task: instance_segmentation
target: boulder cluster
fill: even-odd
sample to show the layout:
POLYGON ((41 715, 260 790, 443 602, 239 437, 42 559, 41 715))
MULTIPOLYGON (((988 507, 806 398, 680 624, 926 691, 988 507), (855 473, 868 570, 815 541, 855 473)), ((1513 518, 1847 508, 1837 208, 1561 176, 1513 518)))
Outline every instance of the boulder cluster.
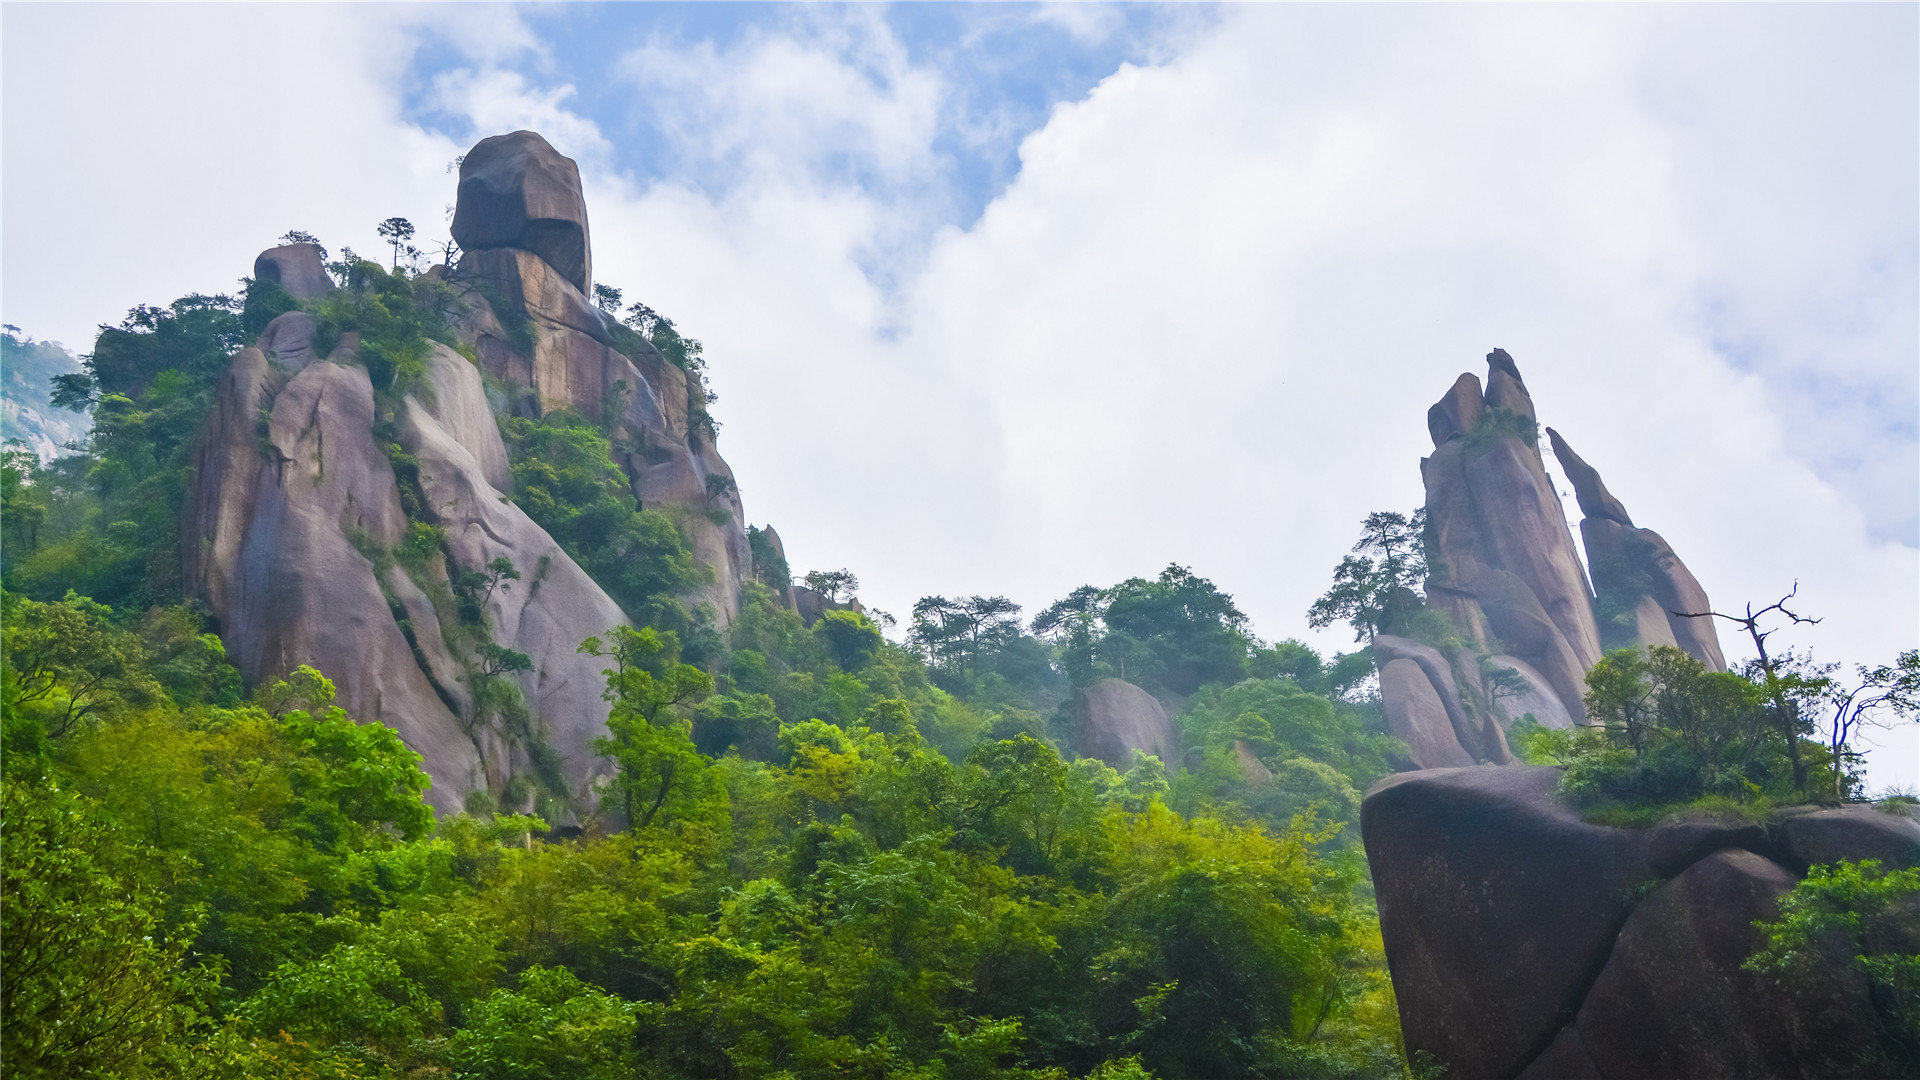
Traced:
MULTIPOLYGON (((1920 821, 1872 808, 1784 810, 1756 824, 1684 818, 1647 831, 1587 824, 1555 795, 1560 769, 1482 766, 1401 773, 1380 783, 1363 803, 1362 827, 1408 1053, 1443 1065, 1450 1080, 1643 1080, 1647 1078, 1868 1078, 1888 1075, 1874 1058, 1876 1003, 1849 941, 1832 940, 1804 974, 1787 982, 1745 969, 1744 962, 1765 944, 1756 921, 1778 918, 1778 902, 1813 865, 1874 858, 1890 869, 1920 866, 1920 821)), ((1920 951, 1920 910, 1888 924, 1902 940, 1867 943, 1894 953, 1920 951)))
POLYGON ((1549 728, 1584 723, 1583 678, 1607 648, 1630 644, 1679 646, 1716 671, 1725 666, 1711 619, 1682 616, 1710 609, 1705 591, 1658 533, 1635 527, 1625 508, 1559 433, 1546 429, 1554 455, 1571 480, 1584 518, 1580 525, 1588 560, 1583 564, 1540 448, 1534 403, 1511 355, 1497 348, 1487 356, 1487 380, 1463 373, 1427 415, 1434 451, 1420 463, 1425 490, 1427 576, 1423 643, 1410 633, 1377 634, 1373 646, 1390 731, 1408 745, 1410 762, 1416 769, 1515 762, 1504 735, 1515 719, 1528 715, 1549 728), (1513 673, 1499 686, 1492 676, 1505 670, 1513 673))
MULTIPOLYGON (((707 606, 722 627, 737 614, 740 585, 752 573, 743 510, 728 467, 716 449, 698 374, 673 365, 639 335, 617 335, 587 294, 592 279, 587 215, 576 165, 531 131, 483 139, 463 160, 452 232, 464 253, 454 266, 427 271, 455 287, 454 334, 474 359, 436 342, 429 347, 424 373, 383 416, 354 332, 322 344, 316 319, 304 310, 282 314, 233 359, 197 445, 196 472, 183 527, 187 576, 218 619, 227 649, 248 681, 257 683, 309 664, 336 680, 340 704, 359 720, 387 722, 423 757, 436 809, 456 811, 473 791, 500 797, 513 777, 536 768, 533 733, 582 810, 607 764, 591 752, 607 716, 600 659, 576 652, 582 641, 627 621, 620 608, 511 498, 512 477, 496 414, 535 416, 564 408, 606 425, 639 504, 673 509, 710 581, 686 600, 707 606), (476 721, 474 641, 459 632, 450 581, 507 558, 522 578, 486 592, 484 617, 493 644, 526 655, 532 669, 512 673, 528 713, 527 732, 476 721), (380 556, 399 548, 417 524, 437 528, 445 542, 422 572, 380 556), (395 462, 416 473, 420 505, 409 519, 395 462)), ((276 282, 298 301, 320 298, 335 287, 316 246, 300 242, 268 250, 254 263, 255 280, 276 282)))

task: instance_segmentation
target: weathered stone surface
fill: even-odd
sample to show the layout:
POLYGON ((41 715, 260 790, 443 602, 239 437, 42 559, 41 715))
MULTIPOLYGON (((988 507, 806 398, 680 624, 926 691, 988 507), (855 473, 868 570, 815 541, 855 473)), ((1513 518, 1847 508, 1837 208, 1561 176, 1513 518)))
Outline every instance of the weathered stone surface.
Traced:
POLYGON ((1620 613, 1609 627, 1609 644, 1671 645, 1683 649, 1714 671, 1726 670, 1713 619, 1684 619, 1677 613, 1711 611, 1709 598, 1696 579, 1658 532, 1635 527, 1623 504, 1609 492, 1595 469, 1576 454, 1560 433, 1547 429, 1554 455, 1572 482, 1583 514, 1581 532, 1601 608, 1620 613))
POLYGON ((1714 852, 1727 849, 1739 849, 1759 853, 1773 850, 1766 828, 1751 822, 1725 821, 1703 817, 1690 817, 1661 825, 1649 833, 1649 858, 1655 874, 1663 878, 1677 875, 1694 863, 1714 852))
POLYGON ((1489 408, 1503 408, 1530 419, 1535 417, 1535 409, 1527 390, 1510 358, 1500 349, 1489 355, 1490 368, 1484 404, 1489 408), (1504 366, 1494 363, 1495 356, 1506 357, 1504 366))
POLYGON ((1560 1031, 1546 1051, 1528 1065, 1515 1080, 1607 1080, 1598 1071, 1581 1040, 1577 1026, 1569 1025, 1560 1031))
POLYGON ((1794 809, 1778 813, 1767 823, 1782 859, 1799 871, 1813 864, 1828 864, 1841 860, 1878 859, 1887 870, 1920 866, 1920 821, 1868 807, 1847 807, 1827 810, 1794 809))
MULTIPOLYGON (((1484 723, 1466 703, 1466 689, 1457 684, 1453 667, 1438 650, 1411 639, 1394 635, 1380 634, 1372 639, 1377 669, 1397 659, 1411 660, 1420 667, 1444 708, 1458 744, 1474 760, 1498 760, 1503 757, 1504 739, 1498 736, 1489 739, 1484 723)), ((1484 688, 1479 685, 1476 672, 1470 672, 1471 688, 1484 701, 1484 688)))
POLYGON ((1463 373, 1442 399, 1430 408, 1428 415, 1429 432, 1436 448, 1453 439, 1471 433, 1480 421, 1483 410, 1483 398, 1480 380, 1471 373, 1463 373))
MULTIPOLYGON (((441 613, 431 599, 398 563, 388 567, 382 578, 387 594, 402 604, 416 657, 437 693, 457 717, 468 719, 473 715, 473 694, 467 680, 466 666, 454 654, 447 641, 441 613)), ((443 567, 436 564, 436 581, 443 584, 447 578, 443 567)))
POLYGON ((1247 742, 1235 739, 1232 746, 1236 762, 1243 778, 1248 784, 1257 786, 1271 783, 1274 778, 1273 772, 1259 758, 1247 742))
POLYGON ((1503 654, 1494 656, 1491 662, 1493 668, 1512 668, 1527 682, 1528 690, 1519 694, 1500 698, 1496 705, 1496 711, 1503 712, 1507 725, 1530 713, 1538 724, 1548 728, 1563 729, 1574 727, 1575 721, 1548 680, 1522 658, 1503 654))
POLYGON ((1096 757, 1121 770, 1131 768, 1134 750, 1144 751, 1167 762, 1178 761, 1178 745, 1167 712, 1160 702, 1141 688, 1122 680, 1109 678, 1094 682, 1079 693, 1073 709, 1075 744, 1084 756, 1096 757))
POLYGON ((318 358, 314 343, 316 323, 312 315, 298 311, 289 311, 268 322, 256 345, 276 367, 288 372, 298 372, 318 358))
POLYGON ((559 153, 540 135, 525 130, 481 140, 463 158, 451 235, 463 249, 519 248, 536 254, 584 292, 591 283, 590 241, 587 216, 577 164, 559 153))
POLYGON ((1584 516, 1604 518, 1632 527, 1633 523, 1630 515, 1622 503, 1610 493, 1596 470, 1575 453, 1560 434, 1549 426, 1546 430, 1552 452, 1573 485, 1577 502, 1584 516))
POLYGON ((1430 542, 1428 605, 1446 614, 1467 641, 1485 650, 1502 641, 1546 679, 1570 716, 1584 721, 1581 699, 1585 669, 1599 656, 1598 634, 1577 553, 1573 549, 1558 502, 1534 452, 1516 438, 1503 438, 1485 446, 1458 439, 1439 447, 1422 464, 1430 542), (1562 623, 1589 643, 1584 652, 1570 643, 1562 623), (1552 598, 1561 616, 1557 620, 1541 596, 1552 598))
POLYGON ((297 300, 313 299, 333 289, 333 284, 326 272, 319 248, 311 243, 296 243, 268 249, 257 256, 252 274, 256 281, 277 283, 297 300))
MULTIPOLYGON (((429 513, 446 534, 447 544, 460 571, 477 569, 502 556, 511 560, 523 577, 492 593, 487 614, 496 642, 529 656, 534 669, 518 677, 529 708, 542 719, 549 745, 560 754, 576 804, 589 805, 592 783, 611 767, 592 752, 593 739, 604 733, 607 705, 602 699, 604 661, 577 652, 580 642, 628 622, 618 607, 539 526, 489 484, 479 459, 435 415, 470 416, 486 408, 478 370, 450 351, 428 369, 433 409, 423 404, 424 395, 408 397, 400 429, 401 444, 418 459, 421 485, 429 513)), ((488 434, 497 443, 498 433, 487 427, 468 433, 483 442, 488 434)))
POLYGON ((612 346, 612 337, 605 316, 570 279, 533 253, 516 247, 466 251, 460 257, 459 272, 462 279, 488 281, 505 305, 505 310, 497 313, 502 318, 539 318, 589 336, 602 345, 612 346))
MULTIPOLYGON (((1845 938, 1818 947, 1813 968, 1784 983, 1740 968, 1764 941, 1754 922, 1777 917, 1777 899, 1792 888, 1806 863, 1881 858, 1896 866, 1920 861, 1920 822, 1868 808, 1782 811, 1762 826, 1695 817, 1648 831, 1586 825, 1553 795, 1559 769, 1481 767, 1403 773, 1378 783, 1362 808, 1362 826, 1407 1048, 1432 1055, 1450 1078, 1641 1080, 1645 1078, 1874 1078, 1894 1075, 1872 1051, 1876 1038, 1874 1003, 1845 938)), ((1867 949, 1897 952, 1920 948, 1920 901, 1870 925, 1867 949)))
POLYGON ((1386 717, 1388 732, 1406 744, 1414 766, 1420 770, 1472 765, 1476 760, 1461 744, 1442 698, 1426 672, 1412 659, 1392 659, 1379 667, 1381 701, 1386 717))
POLYGON ((415 395, 421 406, 445 433, 469 453, 486 483, 500 493, 510 492, 512 481, 507 452, 494 415, 488 404, 479 372, 469 361, 444 345, 433 343, 426 358, 423 382, 429 389, 425 395, 415 395))
POLYGON ((1582 1005, 1577 1022, 1582 1045, 1603 1077, 1684 1077, 1711 1080, 1857 1076, 1848 1059, 1872 1040, 1870 1003, 1863 980, 1849 971, 1841 955, 1817 985, 1798 984, 1792 993, 1765 977, 1742 971, 1741 964, 1765 942, 1753 922, 1777 917, 1777 899, 1795 885, 1795 875, 1755 853, 1732 849, 1705 856, 1643 901, 1626 923, 1608 961, 1582 1005))
POLYGON ((1552 796, 1561 770, 1521 766, 1441 769, 1399 774, 1378 783, 1363 803, 1362 827, 1408 1051, 1432 1053, 1459 1080, 1512 1077, 1548 1047, 1559 1028, 1571 1018, 1631 908, 1637 886, 1651 879, 1644 834, 1586 824, 1552 796))
POLYGON ((307 663, 335 680, 339 704, 358 720, 389 723, 420 754, 434 782, 427 799, 442 812, 458 809, 467 792, 484 781, 472 742, 415 662, 369 561, 354 544, 395 544, 405 527, 391 466, 371 434, 375 418, 371 386, 364 368, 312 362, 275 392, 277 379, 259 349, 243 349, 224 380, 195 454, 200 470, 186 517, 189 574, 218 616, 229 656, 248 681, 256 684, 307 663), (260 408, 271 401, 264 461, 257 433, 260 408))
POLYGON ((1682 614, 1711 611, 1711 602, 1698 582, 1660 535, 1651 529, 1625 527, 1609 518, 1588 517, 1580 523, 1596 585, 1612 607, 1634 606, 1636 631, 1652 636, 1640 639, 1643 645, 1674 643, 1714 671, 1726 670, 1713 618, 1684 618, 1682 614), (1656 607, 1667 627, 1662 631, 1652 613, 1656 607))
POLYGON ((1465 470, 1472 499, 1481 510, 1480 522, 1485 543, 1486 562, 1518 576, 1538 600, 1585 670, 1599 660, 1601 651, 1584 569, 1573 545, 1560 499, 1536 452, 1516 438, 1506 438, 1467 458, 1465 470))
POLYGON ((1495 640, 1505 643, 1545 678, 1568 713, 1581 723, 1585 721, 1584 678, 1587 665, 1566 641, 1538 599, 1517 575, 1489 568, 1473 582, 1473 593, 1495 640))
POLYGON ((519 350, 487 301, 470 292, 461 328, 475 337, 477 353, 491 375, 532 389, 532 411, 565 407, 597 420, 614 411, 622 441, 635 447, 621 462, 642 505, 675 507, 683 512, 683 528, 697 561, 713 570, 713 581, 696 589, 689 599, 709 606, 723 629, 738 615, 739 590, 752 569, 743 508, 737 488, 710 498, 706 484, 710 474, 733 479, 708 430, 693 423, 690 402, 705 395, 696 377, 669 363, 649 344, 638 342, 631 357, 616 350, 601 315, 569 281, 524 250, 502 249, 468 252, 460 265, 467 280, 484 279, 507 304, 506 317, 526 320, 532 334, 531 352, 519 350))

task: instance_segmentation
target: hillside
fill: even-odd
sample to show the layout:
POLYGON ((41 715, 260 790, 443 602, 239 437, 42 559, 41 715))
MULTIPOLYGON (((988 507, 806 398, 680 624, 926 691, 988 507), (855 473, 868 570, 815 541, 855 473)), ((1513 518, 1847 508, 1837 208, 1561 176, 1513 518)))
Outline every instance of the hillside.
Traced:
MULTIPOLYGON (((47 344, 8 335, 9 380, 63 375, 61 400, 93 407, 80 451, 54 460, 17 452, 0 463, 5 823, 2 1047, 8 1076, 874 1078, 893 1080, 1310 1078, 1631 1075, 1639 999, 1595 978, 1688 929, 1720 950, 1681 974, 1719 982, 1690 998, 1726 1012, 1792 1017, 1792 1000, 1740 964, 1792 930, 1754 927, 1836 880, 1856 882, 1874 935, 1860 956, 1819 953, 1813 975, 1853 980, 1827 998, 1873 1022, 1816 1024, 1783 1043, 1740 1028, 1750 1076, 1899 1062, 1920 829, 1905 809, 1813 810, 1859 793, 1845 729, 1824 744, 1813 722, 1844 682, 1792 656, 1732 669, 1700 582, 1553 429, 1545 435, 1581 506, 1582 560, 1548 470, 1531 392, 1503 349, 1432 407, 1421 510, 1374 513, 1308 621, 1354 627, 1352 653, 1260 640, 1229 590, 1181 563, 1078 589, 1034 613, 999 595, 923 596, 901 623, 862 604, 854 571, 793 567, 724 458, 702 343, 665 314, 593 275, 592 235, 577 166, 536 133, 485 138, 462 158, 444 261, 424 267, 410 221, 385 220, 386 265, 295 230, 259 254, 239 296, 189 295, 107 326, 73 372, 47 344), (1687 890, 1723 865, 1739 870, 1727 912, 1687 890), (1843 1059, 1804 1050, 1832 1034, 1883 1055, 1843 1059)), ((1920 654, 1861 677, 1850 700, 1902 716, 1920 706, 1920 654)), ((1710 1060, 1720 1037, 1705 1028, 1668 1041, 1710 1060)), ((1776 965, 1805 977, 1804 948, 1776 965)))

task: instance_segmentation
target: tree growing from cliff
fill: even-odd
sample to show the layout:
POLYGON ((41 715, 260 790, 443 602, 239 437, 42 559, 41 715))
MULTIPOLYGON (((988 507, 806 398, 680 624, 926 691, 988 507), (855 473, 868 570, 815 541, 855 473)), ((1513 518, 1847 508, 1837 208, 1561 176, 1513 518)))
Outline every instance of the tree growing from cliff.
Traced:
POLYGON ((392 269, 397 273, 401 252, 415 234, 415 228, 409 220, 402 217, 392 217, 380 222, 376 228, 377 234, 393 248, 392 269))
POLYGON ((1332 588, 1312 605, 1307 613, 1310 627, 1323 628, 1347 620, 1356 630, 1356 640, 1367 640, 1393 628, 1400 615, 1419 598, 1412 591, 1426 579, 1427 569, 1422 547, 1426 511, 1422 508, 1410 516, 1392 512, 1374 512, 1363 519, 1360 538, 1335 569, 1332 588))
POLYGON ((831 602, 841 602, 845 593, 844 599, 852 599, 859 588, 858 577, 845 568, 832 571, 809 571, 802 577, 805 585, 831 602))
POLYGON ((597 307, 602 311, 610 315, 618 312, 621 306, 623 290, 597 282, 593 287, 593 300, 597 307))

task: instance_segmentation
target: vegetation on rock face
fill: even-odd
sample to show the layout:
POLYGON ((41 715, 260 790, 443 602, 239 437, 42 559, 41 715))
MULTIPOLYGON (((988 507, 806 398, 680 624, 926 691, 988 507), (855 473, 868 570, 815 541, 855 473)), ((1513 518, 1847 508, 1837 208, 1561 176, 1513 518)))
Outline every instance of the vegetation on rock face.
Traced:
MULTIPOLYGON (((417 383, 433 341, 457 348, 455 290, 410 266, 407 230, 390 221, 391 270, 343 251, 330 293, 301 302, 275 283, 133 311, 59 387, 62 404, 95 410, 85 452, 47 464, 21 450, 0 459, 5 835, 3 1056, 18 1076, 891 1077, 1349 1077, 1402 1075, 1397 1019, 1352 823, 1359 795, 1393 753, 1347 656, 1329 664, 1299 643, 1260 644, 1228 594, 1183 567, 1071 595, 1026 631, 1004 597, 929 598, 916 608, 911 648, 883 636, 892 619, 859 608, 851 571, 807 578, 835 606, 809 624, 778 599, 791 577, 767 534, 748 534, 758 570, 726 635, 681 599, 708 580, 670 512, 637 503, 605 428, 565 411, 502 418, 515 499, 635 622, 582 644, 607 664, 608 731, 595 747, 614 774, 576 818, 514 783, 435 823, 420 797, 428 780, 395 732, 337 709, 327 675, 304 666, 265 686, 244 687, 208 617, 183 592, 179 530, 193 441, 234 352, 285 311, 312 314, 321 355, 357 333, 351 357, 373 377, 378 442, 394 443, 400 397, 417 383), (1175 704, 1188 746, 1184 761, 1144 758, 1127 773, 1072 756, 1067 721, 1075 689, 1122 674, 1175 704), (543 817, 494 812, 532 804, 543 817)), ((425 515, 417 461, 389 445, 408 528, 391 552, 367 541, 375 565, 413 576, 449 614, 440 628, 468 661, 473 708, 541 769, 539 734, 509 677, 534 661, 490 636, 488 593, 538 587, 543 566, 452 566, 445 536, 425 515)), ((643 304, 622 327, 697 377, 702 348, 643 304)), ((697 424, 711 398, 691 379, 697 424)))
POLYGON ((1920 868, 1885 871, 1875 859, 1815 866, 1779 903, 1779 919, 1758 924, 1767 944, 1745 962, 1744 969, 1772 977, 1793 990, 1809 990, 1831 976, 1836 957, 1849 975, 1866 979, 1873 1008, 1874 1043, 1854 1048, 1864 1064, 1888 1076, 1914 1075, 1920 1068, 1920 951, 1913 948, 1912 929, 1916 911, 1920 911, 1920 868))
POLYGON ((1823 796, 1836 801, 1856 795, 1861 785, 1857 756, 1845 751, 1847 734, 1870 716, 1914 716, 1920 709, 1912 689, 1920 686, 1920 652, 1904 652, 1896 665, 1862 670, 1858 687, 1833 680, 1830 669, 1815 669, 1802 658, 1770 676, 1753 664, 1745 673, 1715 673, 1676 647, 1658 646, 1648 650, 1628 646, 1611 652, 1588 673, 1585 703, 1597 727, 1554 731, 1527 722, 1515 726, 1511 740, 1528 762, 1568 766, 1560 790, 1601 818, 1623 823, 1652 821, 1688 806, 1754 816, 1776 807, 1823 796), (1811 776, 1799 778, 1783 730, 1791 730, 1811 776), (1834 716, 1827 746, 1808 738, 1827 709, 1834 716))

